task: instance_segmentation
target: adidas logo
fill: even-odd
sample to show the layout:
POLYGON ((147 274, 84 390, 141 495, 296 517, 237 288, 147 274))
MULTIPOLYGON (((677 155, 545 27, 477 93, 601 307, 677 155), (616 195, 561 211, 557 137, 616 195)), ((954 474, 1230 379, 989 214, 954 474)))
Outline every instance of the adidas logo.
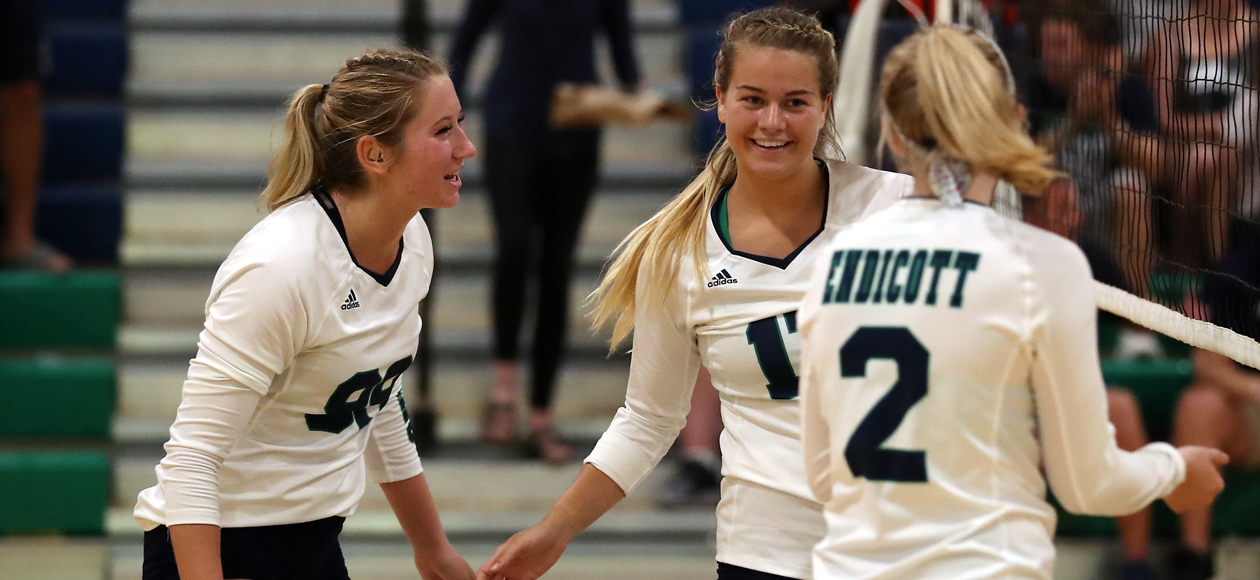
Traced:
POLYGON ((707 285, 710 288, 723 285, 734 284, 738 282, 726 269, 722 269, 717 275, 715 275, 707 285))
POLYGON ((358 300, 354 290, 351 289, 347 298, 340 308, 344 311, 360 307, 360 304, 358 300))

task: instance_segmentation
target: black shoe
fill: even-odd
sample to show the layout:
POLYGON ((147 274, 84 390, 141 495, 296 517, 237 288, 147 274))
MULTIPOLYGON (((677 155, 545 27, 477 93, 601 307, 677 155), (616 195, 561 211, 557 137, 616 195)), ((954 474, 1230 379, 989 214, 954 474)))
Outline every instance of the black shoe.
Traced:
POLYGON ((658 495, 658 503, 665 508, 677 508, 715 502, 719 494, 720 473, 700 462, 692 460, 681 460, 676 471, 664 484, 658 495))
POLYGON ((1154 569, 1149 562, 1143 560, 1138 561, 1133 561, 1125 563, 1120 570, 1117 580, 1155 580, 1156 576, 1154 569))
POLYGON ((1214 562, 1213 553, 1202 554, 1184 549, 1178 549, 1171 556, 1169 566, 1170 580, 1210 580, 1214 575, 1214 562))

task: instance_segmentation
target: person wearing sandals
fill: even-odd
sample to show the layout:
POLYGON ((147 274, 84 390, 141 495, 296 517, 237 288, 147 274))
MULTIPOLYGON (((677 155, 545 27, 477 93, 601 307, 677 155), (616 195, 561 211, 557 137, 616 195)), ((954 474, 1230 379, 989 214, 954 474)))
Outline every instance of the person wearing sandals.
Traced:
POLYGON ((568 330, 570 281, 579 232, 597 180, 601 131, 597 128, 555 130, 549 123, 554 90, 558 83, 596 84, 595 47, 596 32, 605 33, 621 88, 634 91, 640 82, 639 69, 631 41, 628 0, 471 0, 454 38, 449 58, 457 91, 467 100, 466 79, 477 44, 492 24, 499 24, 499 51, 496 66, 484 94, 485 172, 496 237, 493 283, 494 380, 485 406, 481 432, 483 442, 508 445, 516 440, 515 405, 521 324, 526 311, 527 283, 537 277, 535 329, 530 349, 531 380, 529 433, 525 441, 526 454, 555 464, 570 461, 575 450, 559 438, 553 427, 551 406, 568 330))
POLYGON ((380 49, 349 59, 328 84, 305 86, 293 96, 286 119, 284 141, 274 158, 262 200, 271 212, 236 245, 216 275, 206 307, 207 318, 157 474, 157 485, 141 492, 133 514, 144 529, 144 580, 303 579, 345 580, 348 576, 338 539, 345 518, 354 513, 369 478, 379 483, 412 548, 416 568, 424 580, 471 580, 474 572, 447 540, 422 470, 398 378, 412 364, 422 324, 417 307, 430 288, 434 263, 433 244, 419 209, 453 207, 458 203, 463 163, 477 152, 463 131, 461 106, 441 61, 408 49, 380 49))
POLYGON ((4 223, 0 232, 0 267, 62 272, 72 269, 73 262, 57 249, 35 236, 36 194, 40 179, 43 148, 42 94, 40 81, 41 25, 41 3, 28 0, 0 0, 0 175, 3 179, 4 223))
POLYGON ((811 549, 826 533, 821 504, 813 498, 804 474, 797 395, 798 338, 795 314, 819 251, 844 227, 910 192, 912 178, 837 161, 831 98, 839 80, 834 38, 814 18, 780 6, 747 13, 729 22, 714 66, 718 116, 725 125, 725 138, 712 152, 701 174, 682 192, 625 240, 597 292, 596 325, 615 320, 613 345, 634 331, 630 376, 625 404, 591 453, 576 480, 540 523, 510 538, 480 570, 480 580, 533 580, 552 566, 573 537, 642 483, 673 443, 685 421, 699 366, 706 368, 719 395, 724 428, 720 438, 723 477, 717 509, 717 575, 720 580, 811 578, 811 549))

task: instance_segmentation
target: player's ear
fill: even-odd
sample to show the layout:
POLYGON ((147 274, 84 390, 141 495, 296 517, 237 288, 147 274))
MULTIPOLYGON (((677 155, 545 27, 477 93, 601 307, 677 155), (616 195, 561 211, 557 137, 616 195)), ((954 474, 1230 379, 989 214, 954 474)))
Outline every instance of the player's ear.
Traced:
POLYGON ((387 170, 392 159, 388 148, 372 135, 365 135, 356 141, 356 155, 360 164, 367 172, 377 175, 383 175, 387 170))
POLYGON ((881 121, 881 129, 883 137, 893 154, 898 157, 903 158, 908 154, 908 146, 900 136, 897 131, 892 130, 892 121, 890 116, 887 112, 883 112, 880 117, 881 121))

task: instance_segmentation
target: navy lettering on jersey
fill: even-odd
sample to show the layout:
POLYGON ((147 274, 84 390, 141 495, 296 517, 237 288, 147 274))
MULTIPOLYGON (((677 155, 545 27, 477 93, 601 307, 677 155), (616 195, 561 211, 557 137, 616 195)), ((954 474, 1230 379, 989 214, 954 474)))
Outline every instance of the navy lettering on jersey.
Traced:
POLYGON ((948 306, 961 309, 966 285, 970 274, 978 269, 981 253, 949 250, 905 249, 853 249, 834 251, 822 296, 822 304, 870 304, 916 304, 924 284, 924 277, 930 267, 931 274, 924 297, 924 305, 936 306, 942 281, 942 271, 952 269, 957 273, 948 306), (863 273, 855 293, 853 288, 860 265, 863 273))
POLYGON ((933 272, 930 284, 925 299, 926 305, 935 305, 937 300, 937 289, 940 278, 940 274, 942 269, 949 267, 953 256, 953 252, 949 250, 937 250, 932 253, 930 262, 933 272))
POLYGON ((893 254, 893 250, 886 250, 883 255, 881 262, 882 262, 878 283, 877 283, 873 299, 873 303, 877 304, 881 303, 884 289, 886 276, 893 254))
POLYGON ((909 304, 914 304, 918 297, 925 266, 927 262, 928 254, 928 250, 919 250, 914 255, 904 289, 904 303, 909 304))
MULTIPOLYGON (((780 400, 795 399, 799 392, 799 379, 791 363, 788 352, 778 325, 777 315, 752 322, 747 327, 746 334, 749 344, 753 346, 757 360, 767 381, 767 389, 772 399, 780 400)), ((791 311, 782 315, 787 332, 794 335, 797 331, 796 311, 791 311)))
POLYGON ((372 405, 382 408, 388 403, 397 379, 411 364, 413 357, 409 356, 390 365, 383 378, 377 369, 357 373, 336 388, 324 407, 325 414, 306 414, 305 419, 309 430, 332 433, 341 433, 353 423, 361 429, 367 426, 373 418, 368 412, 368 407, 372 405))

